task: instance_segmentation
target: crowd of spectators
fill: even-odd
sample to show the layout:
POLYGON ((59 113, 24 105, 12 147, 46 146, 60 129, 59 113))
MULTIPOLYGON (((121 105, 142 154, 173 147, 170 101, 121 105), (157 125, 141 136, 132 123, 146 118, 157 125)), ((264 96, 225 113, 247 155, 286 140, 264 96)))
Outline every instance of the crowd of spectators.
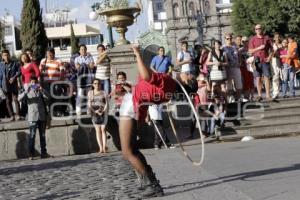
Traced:
MULTIPOLYGON (((195 51, 190 51, 187 42, 182 42, 174 66, 170 57, 166 56, 164 47, 159 47, 157 55, 152 60, 149 67, 155 72, 168 74, 175 77, 180 75, 180 79, 184 84, 186 90, 190 93, 195 105, 198 109, 200 116, 206 116, 210 119, 201 120, 201 127, 207 135, 214 135, 216 126, 224 127, 227 104, 233 102, 269 100, 274 100, 279 97, 281 90, 283 98, 295 97, 295 78, 300 67, 298 46, 293 35, 283 37, 278 33, 274 33, 273 38, 264 34, 262 25, 258 24, 254 27, 255 35, 249 39, 247 37, 238 35, 234 37, 233 33, 225 33, 224 38, 225 44, 218 40, 213 41, 212 46, 205 45, 197 47, 195 51)), ((110 61, 105 46, 101 44, 97 46, 98 56, 95 61, 85 45, 80 45, 79 52, 71 57, 69 62, 63 62, 55 56, 54 48, 47 49, 46 56, 39 63, 34 59, 32 50, 26 49, 21 55, 18 61, 12 59, 8 50, 3 50, 1 54, 2 60, 0 64, 0 101, 2 108, 7 112, 1 112, 2 118, 7 117, 10 122, 27 118, 30 124, 31 139, 35 137, 36 128, 41 129, 39 134, 45 134, 43 128, 49 118, 76 114, 77 118, 84 114, 90 114, 97 133, 97 139, 101 153, 107 152, 105 127, 110 99, 115 100, 115 115, 117 116, 124 95, 131 92, 132 86, 126 80, 126 73, 120 72, 116 76, 117 82, 112 85, 110 61), (72 106, 62 106, 59 102, 68 103, 72 106), (31 112, 36 112, 40 111, 34 118, 31 112), (41 112, 48 113, 47 118, 41 112), (41 105, 45 109, 40 109, 41 105)), ((162 145, 162 138, 169 146, 169 141, 163 128, 160 105, 150 106, 148 121, 155 124, 157 133, 154 146, 159 149, 162 145)), ((194 118, 191 124, 191 137, 193 137, 193 128, 195 124, 194 118)), ((35 144, 31 142, 30 147, 35 144)), ((46 150, 42 149, 45 154, 46 150)))

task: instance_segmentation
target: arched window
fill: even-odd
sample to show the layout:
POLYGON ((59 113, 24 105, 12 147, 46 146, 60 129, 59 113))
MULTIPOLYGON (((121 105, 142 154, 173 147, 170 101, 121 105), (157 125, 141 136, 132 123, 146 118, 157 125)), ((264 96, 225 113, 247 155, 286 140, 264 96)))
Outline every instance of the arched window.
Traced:
POLYGON ((173 12, 174 18, 179 18, 179 7, 177 3, 176 2, 173 6, 173 12))
POLYGON ((195 6, 194 2, 190 2, 188 5, 188 16, 191 17, 195 16, 196 15, 195 10, 195 6))

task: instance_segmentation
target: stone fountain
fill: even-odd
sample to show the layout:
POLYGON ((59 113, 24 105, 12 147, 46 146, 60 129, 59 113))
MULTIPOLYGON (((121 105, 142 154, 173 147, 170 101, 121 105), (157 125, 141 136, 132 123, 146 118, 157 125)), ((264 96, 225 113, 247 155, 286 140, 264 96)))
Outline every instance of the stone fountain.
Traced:
POLYGON ((105 20, 108 25, 116 29, 119 35, 119 40, 115 42, 116 46, 108 51, 108 55, 111 59, 112 75, 112 80, 115 80, 118 71, 124 71, 127 75, 128 81, 135 83, 137 76, 136 63, 134 55, 130 47, 131 47, 130 42, 126 38, 126 33, 128 29, 127 27, 131 26, 139 15, 141 10, 138 6, 134 7, 130 7, 127 0, 114 0, 115 4, 113 7, 108 1, 103 7, 99 9, 95 9, 96 15, 104 17, 105 20), (126 4, 122 6, 122 2, 126 4))
MULTIPOLYGON (((115 47, 109 50, 108 55, 111 61, 112 75, 111 80, 116 80, 116 74, 120 71, 124 71, 127 75, 127 80, 134 84, 137 79, 137 72, 136 59, 131 48, 131 44, 126 38, 127 27, 131 26, 139 15, 141 11, 140 7, 136 6, 136 7, 123 6, 115 7, 110 7, 110 1, 106 1, 107 4, 101 9, 95 9, 95 13, 90 13, 90 18, 94 18, 96 19, 100 16, 104 16, 106 23, 110 26, 115 28, 119 35, 119 39, 116 43, 115 47)), ((153 129, 145 124, 142 128, 143 132, 139 137, 139 143, 141 147, 149 148, 153 146, 153 129)), ((116 1, 123 2, 127 0, 114 0, 115 3, 116 1)))

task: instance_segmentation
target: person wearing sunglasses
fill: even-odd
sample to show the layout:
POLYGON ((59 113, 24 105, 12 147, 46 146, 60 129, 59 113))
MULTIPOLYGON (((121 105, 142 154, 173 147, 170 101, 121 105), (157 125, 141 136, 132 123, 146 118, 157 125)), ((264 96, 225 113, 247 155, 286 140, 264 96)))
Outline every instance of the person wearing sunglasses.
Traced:
POLYGON ((256 66, 256 70, 254 72, 254 76, 256 79, 258 95, 256 99, 257 101, 261 101, 262 99, 262 85, 264 81, 266 93, 266 99, 271 99, 270 96, 270 79, 271 75, 270 70, 270 63, 273 53, 272 42, 270 38, 266 35, 264 35, 261 24, 257 24, 256 26, 255 24, 255 31, 256 35, 252 37, 249 43, 249 53, 253 55, 255 59, 256 66))
POLYGON ((223 51, 227 54, 228 64, 226 68, 227 74, 227 88, 228 96, 231 101, 237 101, 240 99, 243 86, 242 81, 240 67, 239 56, 237 47, 234 45, 233 40, 233 34, 231 33, 226 33, 225 36, 225 46, 223 47, 223 51))

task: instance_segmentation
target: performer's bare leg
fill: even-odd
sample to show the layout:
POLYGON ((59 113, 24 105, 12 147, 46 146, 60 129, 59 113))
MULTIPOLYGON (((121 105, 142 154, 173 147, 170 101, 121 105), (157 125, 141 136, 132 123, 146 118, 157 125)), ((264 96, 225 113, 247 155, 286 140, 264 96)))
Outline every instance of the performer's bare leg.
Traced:
MULTIPOLYGON (((136 140, 137 134, 136 125, 135 121, 131 117, 124 115, 120 112, 120 116, 119 131, 122 151, 123 157, 130 162, 130 163, 136 171, 141 183, 141 187, 144 191, 143 192, 143 196, 163 196, 163 191, 151 168, 147 163, 145 158, 143 155, 135 145, 133 140, 136 140)), ((138 69, 140 77, 141 78, 146 81, 151 81, 152 72, 149 68, 145 66, 140 55, 138 47, 132 47, 133 51, 136 56, 138 69)), ((123 102, 124 104, 124 99, 123 102)))
POLYGON ((120 117, 120 121, 119 128, 121 144, 122 152, 124 158, 129 161, 134 168, 141 174, 144 175, 146 174, 146 166, 138 156, 139 155, 134 154, 133 149, 132 143, 132 139, 134 136, 134 128, 133 126, 135 125, 134 120, 128 117, 120 117))

